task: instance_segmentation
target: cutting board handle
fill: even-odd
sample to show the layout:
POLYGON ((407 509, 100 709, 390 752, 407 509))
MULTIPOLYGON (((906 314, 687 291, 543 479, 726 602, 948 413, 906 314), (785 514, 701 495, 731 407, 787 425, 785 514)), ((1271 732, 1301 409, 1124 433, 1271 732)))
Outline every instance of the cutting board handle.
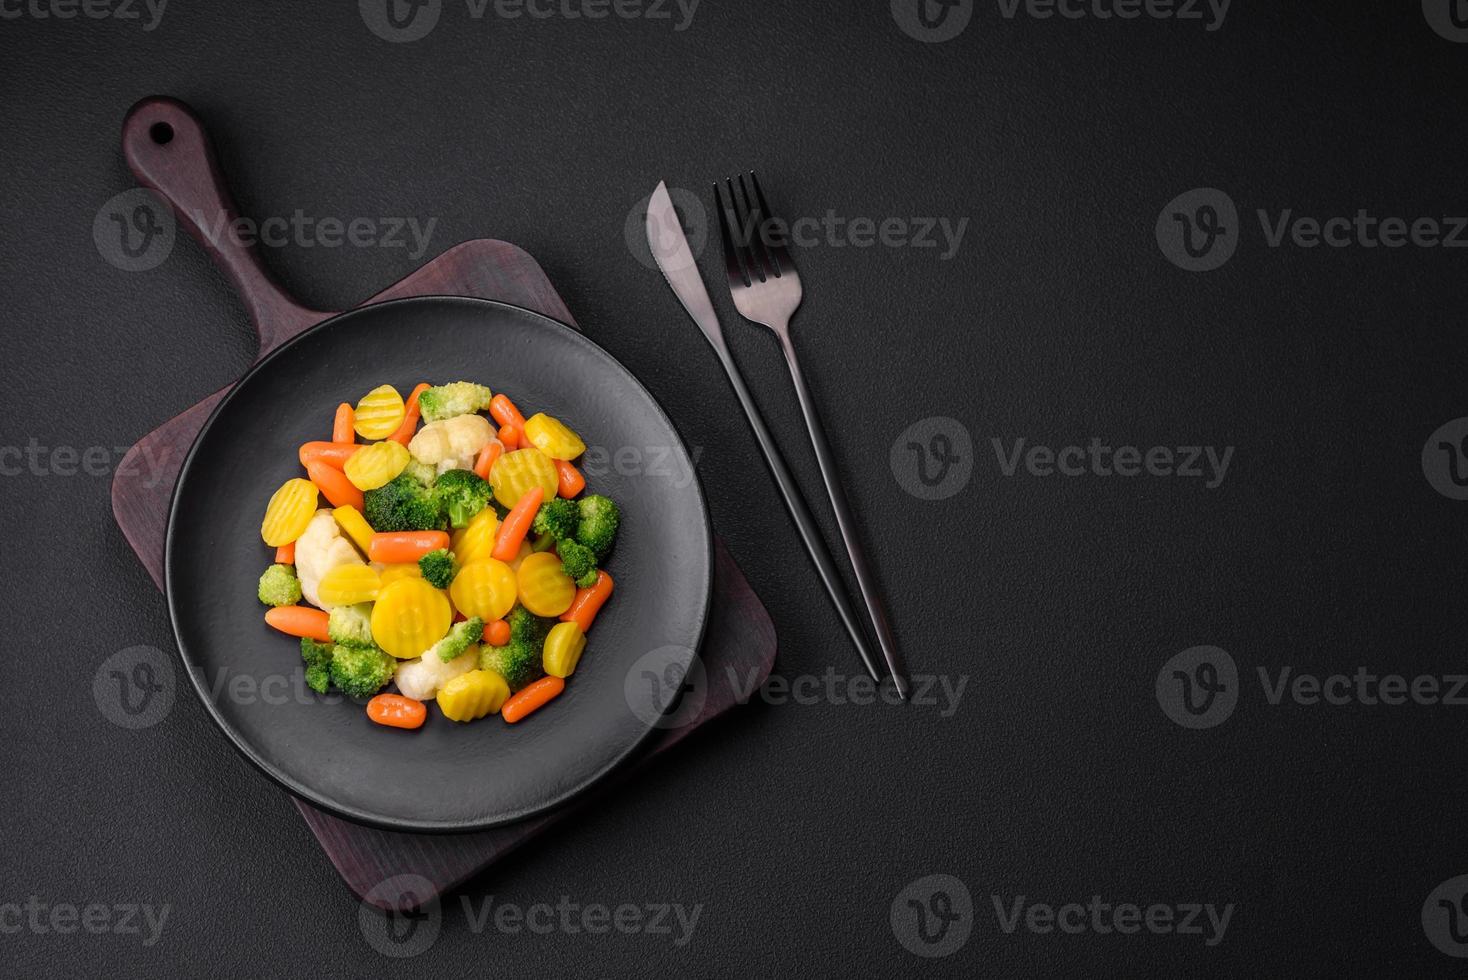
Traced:
POLYGON ((269 275, 254 241, 243 241, 233 230, 239 214, 230 195, 203 124, 188 105, 168 97, 148 97, 131 107, 123 124, 122 141, 125 158, 139 182, 169 202, 178 220, 229 276, 241 296, 260 340, 260 358, 289 337, 335 314, 308 309, 296 301, 269 275))

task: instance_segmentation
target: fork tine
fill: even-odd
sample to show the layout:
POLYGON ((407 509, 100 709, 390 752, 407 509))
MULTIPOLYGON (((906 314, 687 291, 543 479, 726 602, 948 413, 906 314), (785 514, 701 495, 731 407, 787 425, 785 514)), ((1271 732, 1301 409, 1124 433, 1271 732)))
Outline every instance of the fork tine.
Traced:
MULTIPOLYGON (((766 238, 765 244, 773 261, 779 264, 775 275, 780 275, 782 271, 788 271, 793 270, 794 264, 789 251, 783 240, 776 241, 766 238)), ((748 174, 748 178, 753 187, 754 193, 760 207, 766 216, 774 216, 764 196, 755 172, 751 170, 748 174)))
POLYGON ((758 258, 751 249, 751 238, 748 228, 747 211, 732 180, 724 178, 725 190, 728 196, 732 222, 731 233, 745 270, 747 284, 751 286, 764 280, 764 273, 758 258))
POLYGON ((751 285, 757 270, 759 282, 763 282, 774 275, 773 267, 768 261, 764 253, 762 241, 762 223, 760 213, 742 180, 726 179, 739 219, 737 227, 743 237, 750 263, 751 285))
POLYGON ((731 289, 741 285, 748 287, 752 281, 744 271, 740 254, 731 235, 730 225, 731 217, 719 184, 715 182, 713 187, 726 265, 726 271, 731 289))

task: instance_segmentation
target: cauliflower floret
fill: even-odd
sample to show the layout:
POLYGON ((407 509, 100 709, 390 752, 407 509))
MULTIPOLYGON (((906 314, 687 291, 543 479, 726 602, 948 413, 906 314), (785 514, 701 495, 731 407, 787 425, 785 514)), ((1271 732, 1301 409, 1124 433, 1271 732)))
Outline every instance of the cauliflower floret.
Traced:
POLYGON ((460 416, 427 424, 414 435, 408 446, 411 456, 422 463, 435 466, 446 459, 470 457, 472 466, 472 458, 495 437, 495 430, 489 421, 481 415, 473 414, 460 416))
POLYGON ((455 469, 466 470, 472 470, 477 454, 477 452, 465 455, 446 457, 435 465, 436 476, 455 469))
POLYGON ((320 509, 296 543, 295 564, 304 598, 313 605, 328 611, 333 607, 320 601, 318 587, 323 576, 333 568, 344 565, 365 563, 353 545, 341 532, 331 510, 320 509))
POLYGON ((476 668, 478 661, 479 645, 470 645, 462 655, 446 663, 434 655, 399 662, 394 679, 401 693, 408 697, 421 701, 433 700, 441 687, 451 680, 476 668))

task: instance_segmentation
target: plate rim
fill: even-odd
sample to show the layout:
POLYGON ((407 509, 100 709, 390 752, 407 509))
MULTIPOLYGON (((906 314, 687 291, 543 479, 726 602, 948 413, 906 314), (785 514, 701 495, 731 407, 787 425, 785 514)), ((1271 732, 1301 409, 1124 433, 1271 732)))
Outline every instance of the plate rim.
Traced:
MULTIPOLYGON (((184 457, 171 493, 165 530, 163 572, 165 599, 178 656, 193 688, 215 726, 246 761, 297 800, 354 823, 388 831, 423 834, 462 834, 491 829, 522 821, 560 807, 596 786, 637 752, 655 732, 662 730, 657 724, 647 724, 641 734, 609 762, 588 777, 544 802, 484 820, 426 821, 388 817, 336 801, 280 771, 228 724, 209 694, 199 663, 187 653, 180 629, 173 579, 176 517, 182 488, 188 477, 199 446, 242 385, 268 368, 277 357, 306 337, 360 313, 389 307, 452 304, 513 312, 562 332, 604 356, 623 371, 656 409, 686 457, 688 452, 682 435, 659 400, 626 365, 576 327, 532 309, 499 300, 444 294, 427 294, 364 304, 341 312, 309 327, 269 351, 234 382, 211 410, 184 457)), ((715 558, 712 525, 700 476, 694 469, 691 482, 702 518, 704 552, 707 557, 702 600, 690 662, 700 659, 712 604, 715 558)), ((664 716, 677 703, 676 699, 664 708, 664 716)))

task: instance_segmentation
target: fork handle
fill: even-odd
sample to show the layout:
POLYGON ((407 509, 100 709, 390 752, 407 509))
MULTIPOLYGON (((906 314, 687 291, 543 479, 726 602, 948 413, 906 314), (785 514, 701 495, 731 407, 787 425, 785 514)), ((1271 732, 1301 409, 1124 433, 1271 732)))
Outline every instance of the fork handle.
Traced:
POLYGON ((877 589, 855 530, 855 523, 840 482, 818 414, 805 382, 788 330, 775 331, 779 338, 827 492, 865 605, 889 671, 901 696, 907 698, 908 686, 882 599, 877 589))
MULTIPOLYGON (((880 682, 884 674, 845 592, 843 583, 802 495, 728 351, 719 343, 714 348, 734 390, 809 555, 816 567, 819 576, 862 660, 873 680, 880 682)), ((905 692, 905 682, 898 681, 899 690, 905 692)))

